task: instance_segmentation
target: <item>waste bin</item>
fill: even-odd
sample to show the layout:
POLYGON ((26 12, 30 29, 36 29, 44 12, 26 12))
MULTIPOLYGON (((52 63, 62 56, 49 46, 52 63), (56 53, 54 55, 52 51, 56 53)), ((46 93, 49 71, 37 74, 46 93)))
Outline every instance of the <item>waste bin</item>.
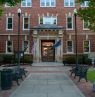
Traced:
POLYGON ((4 90, 10 89, 12 85, 12 70, 10 69, 3 69, 1 72, 1 89, 4 90))

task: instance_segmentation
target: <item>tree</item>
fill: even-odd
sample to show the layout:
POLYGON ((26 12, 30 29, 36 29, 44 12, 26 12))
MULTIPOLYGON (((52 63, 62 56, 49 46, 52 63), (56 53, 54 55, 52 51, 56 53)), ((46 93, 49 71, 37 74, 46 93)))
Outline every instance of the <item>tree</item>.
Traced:
POLYGON ((9 6, 14 6, 18 4, 16 3, 18 3, 22 0, 0 0, 0 15, 2 15, 3 11, 3 5, 7 3, 9 6))
POLYGON ((89 29, 93 30, 94 32, 95 30, 95 0, 76 0, 80 3, 84 3, 82 2, 86 1, 90 2, 88 3, 88 7, 83 8, 79 8, 78 11, 78 15, 82 20, 89 21, 89 29))

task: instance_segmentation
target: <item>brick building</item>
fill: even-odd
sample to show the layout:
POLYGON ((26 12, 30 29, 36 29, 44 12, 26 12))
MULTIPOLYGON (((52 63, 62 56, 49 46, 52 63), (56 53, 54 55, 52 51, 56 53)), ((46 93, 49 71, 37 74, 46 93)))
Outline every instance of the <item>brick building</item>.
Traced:
MULTIPOLYGON (((67 55, 74 55, 76 52, 75 47, 75 24, 74 11, 75 7, 76 9, 80 7, 87 7, 88 5, 88 1, 85 1, 82 5, 75 3, 75 0, 23 0, 22 2, 14 7, 9 7, 8 3, 4 5, 4 13, 0 20, 0 53, 9 54, 13 54, 18 48, 18 16, 17 11, 19 7, 21 9, 20 26, 20 50, 25 50, 25 54, 33 54, 33 59, 35 62, 46 61, 56 61, 60 62, 62 61, 64 56, 67 55), (61 40, 61 45, 55 48, 55 49, 51 47, 60 40, 61 40)), ((89 30, 88 28, 89 22, 87 21, 80 20, 80 18, 78 17, 76 18, 77 34, 77 50, 78 54, 87 54, 91 52, 95 52, 95 33, 89 30)))

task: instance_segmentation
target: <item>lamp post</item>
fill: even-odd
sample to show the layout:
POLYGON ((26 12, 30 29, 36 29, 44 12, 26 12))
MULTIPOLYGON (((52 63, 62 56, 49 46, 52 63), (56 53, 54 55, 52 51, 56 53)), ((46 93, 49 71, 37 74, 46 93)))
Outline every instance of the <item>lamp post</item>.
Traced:
POLYGON ((18 68, 20 68, 20 44, 19 46, 20 42, 19 39, 20 41, 20 18, 21 14, 21 10, 20 7, 17 11, 18 15, 18 54, 17 52, 18 56, 18 68))
POLYGON ((78 10, 74 9, 74 18, 75 30, 75 48, 76 60, 76 67, 78 67, 78 60, 77 47, 77 24, 76 19, 77 15, 77 11, 78 10))

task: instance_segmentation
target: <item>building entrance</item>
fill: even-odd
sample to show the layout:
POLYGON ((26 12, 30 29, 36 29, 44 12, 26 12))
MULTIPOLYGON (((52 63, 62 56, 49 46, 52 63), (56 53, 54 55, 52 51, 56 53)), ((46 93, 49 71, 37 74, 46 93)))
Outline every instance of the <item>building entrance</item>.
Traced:
POLYGON ((54 62, 55 60, 55 49, 52 47, 55 42, 55 40, 41 40, 41 53, 42 61, 45 62, 54 62))

